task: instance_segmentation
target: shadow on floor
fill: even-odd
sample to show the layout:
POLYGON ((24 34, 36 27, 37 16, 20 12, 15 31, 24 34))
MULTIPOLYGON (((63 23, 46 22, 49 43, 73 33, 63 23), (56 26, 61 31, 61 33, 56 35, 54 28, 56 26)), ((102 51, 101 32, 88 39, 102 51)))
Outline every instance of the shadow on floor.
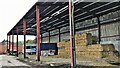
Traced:
MULTIPOLYGON (((1 68, 73 68, 69 66, 71 65, 66 65, 56 66, 52 66, 46 65, 48 66, 43 66, 37 65, 39 66, 30 66, 32 67, 26 66, 4 66, 1 68)), ((119 68, 119 66, 86 66, 78 65, 74 68, 119 68)))

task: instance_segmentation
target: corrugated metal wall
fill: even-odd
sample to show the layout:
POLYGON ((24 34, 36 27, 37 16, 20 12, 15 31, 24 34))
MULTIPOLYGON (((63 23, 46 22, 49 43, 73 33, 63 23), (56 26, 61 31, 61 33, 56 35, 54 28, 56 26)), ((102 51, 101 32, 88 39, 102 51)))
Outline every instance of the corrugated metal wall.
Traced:
MULTIPOLYGON (((101 39, 102 37, 101 41, 115 41, 119 39, 120 37, 120 21, 118 22, 111 23, 109 24, 101 25, 101 39)), ((98 36, 98 29, 97 28, 93 28, 91 29, 82 30, 75 33, 78 33, 76 34, 86 33, 90 33, 94 36, 98 36)))
POLYGON ((78 31, 77 30, 76 34, 89 33, 90 33, 94 36, 97 36, 98 35, 98 31, 97 30, 99 29, 95 28, 91 28, 93 29, 89 29, 78 31))
MULTIPOLYGON (((116 22, 114 22, 107 24, 101 25, 101 39, 102 37, 101 41, 113 41, 120 40, 120 21, 116 22)), ((102 24, 102 21, 106 21, 112 19, 114 19, 120 17, 120 10, 117 10, 119 11, 109 13, 105 15, 101 16, 100 15, 100 20, 102 24)), ((95 24, 97 24, 97 19, 95 16, 95 18, 87 20, 77 23, 75 24, 77 25, 75 25, 77 29, 80 28, 88 26, 95 24)), ((77 34, 80 33, 90 33, 94 36, 98 36, 98 28, 94 27, 96 28, 92 28, 81 30, 76 32, 77 34)), ((67 39, 69 39, 69 33, 64 33, 66 34, 61 34, 61 41, 67 39)), ((58 35, 54 36, 51 37, 51 42, 58 42, 58 35)), ((61 33, 65 31, 69 31, 69 26, 61 28, 60 33, 61 31, 61 33)), ((53 31, 52 30, 51 35, 54 33, 58 33, 58 30, 57 29, 53 31)), ((49 37, 43 39, 44 42, 49 41, 48 38, 49 37)), ((48 33, 44 34, 47 35, 48 35, 48 33)))
POLYGON ((47 36, 46 38, 43 38, 42 40, 43 44, 45 41, 46 43, 50 41, 49 40, 47 36))
POLYGON ((64 33, 66 34, 61 34, 61 41, 68 40, 70 39, 70 33, 64 33))
POLYGON ((56 36, 51 37, 50 40, 51 43, 55 43, 58 42, 59 39, 57 38, 59 38, 57 34, 56 36))
POLYGON ((110 24, 102 25, 101 28, 101 33, 102 41, 115 41, 119 39, 120 37, 120 32, 119 34, 120 30, 119 27, 120 29, 120 20, 119 22, 115 22, 110 24))
MULTIPOLYGON (((101 41, 115 41, 120 39, 120 21, 118 22, 116 22, 108 24, 101 25, 101 39, 102 37, 101 41)), ((98 36, 98 28, 91 28, 93 29, 88 29, 75 32, 78 34, 85 33, 90 33, 94 36, 98 36)), ((69 35, 70 37, 69 33, 64 33, 66 34, 61 34, 61 40, 69 39, 69 35)), ((51 42, 58 42, 58 37, 59 39, 58 35, 54 36, 53 36, 50 38, 51 42)), ((48 37, 44 38, 43 37, 43 42, 47 42, 46 41, 48 42, 48 40, 49 42, 48 37)))

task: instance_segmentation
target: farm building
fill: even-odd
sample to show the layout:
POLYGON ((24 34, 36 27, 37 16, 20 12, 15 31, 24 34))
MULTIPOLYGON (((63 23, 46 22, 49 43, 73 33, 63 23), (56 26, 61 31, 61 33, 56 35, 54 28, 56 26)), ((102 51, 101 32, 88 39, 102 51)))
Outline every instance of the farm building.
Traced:
MULTIPOLYGON (((69 64, 74 67, 77 63, 75 62, 80 62, 83 57, 85 61, 87 58, 98 61, 98 59, 101 60, 101 59, 106 61, 107 62, 113 61, 119 63, 120 47, 120 1, 116 1, 102 2, 102 0, 97 1, 93 1, 87 2, 85 0, 81 1, 77 0, 74 1, 70 0, 51 0, 51 2, 42 0, 38 0, 22 18, 17 23, 7 34, 7 40, 12 34, 12 36, 17 35, 17 42, 19 38, 18 35, 24 35, 24 59, 26 56, 26 35, 32 35, 37 37, 37 54, 34 56, 36 56, 38 61, 42 60, 41 57, 41 44, 39 43, 57 43, 58 51, 58 55, 56 56, 52 56, 52 59, 56 58, 69 59, 69 64)), ((19 55, 17 51, 17 56, 19 55)), ((18 41, 16 44, 17 44, 18 47, 18 41)), ((11 41, 13 40, 8 40, 11 41)))

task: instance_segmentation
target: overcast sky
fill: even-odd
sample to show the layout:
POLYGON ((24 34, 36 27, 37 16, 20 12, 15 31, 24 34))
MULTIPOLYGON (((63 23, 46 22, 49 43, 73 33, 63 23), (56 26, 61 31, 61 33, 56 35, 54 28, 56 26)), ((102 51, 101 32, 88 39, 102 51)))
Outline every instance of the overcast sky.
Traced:
MULTIPOLYGON (((22 15, 26 15, 24 14, 33 6, 31 5, 35 5, 33 4, 39 0, 0 0, 0 42, 8 37, 6 36, 8 31, 11 29, 12 29, 12 27, 24 16, 22 15)), ((27 39, 32 39, 35 37, 27 37, 27 39)), ((23 37, 19 37, 19 40, 23 40, 23 37)))

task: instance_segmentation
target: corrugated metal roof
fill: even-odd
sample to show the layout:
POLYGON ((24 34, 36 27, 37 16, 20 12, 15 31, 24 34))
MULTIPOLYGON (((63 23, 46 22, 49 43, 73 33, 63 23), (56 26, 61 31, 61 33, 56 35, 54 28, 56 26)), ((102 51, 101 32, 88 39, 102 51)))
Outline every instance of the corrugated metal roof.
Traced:
MULTIPOLYGON (((12 31, 14 31, 14 35, 16 35, 16 26, 18 26, 19 30, 19 35, 23 35, 23 18, 25 18, 27 22, 27 35, 36 35, 36 11, 35 13, 36 9, 36 5, 39 5, 40 7, 40 22, 42 23, 40 23, 41 34, 54 30, 68 26, 69 26, 69 19, 68 4, 67 0, 63 0, 67 2, 56 2, 57 1, 61 1, 59 0, 54 0, 56 1, 52 0, 55 2, 50 2, 45 0, 47 2, 40 2, 43 0, 37 0, 39 1, 35 3, 31 8, 20 20, 8 33, 8 35, 11 35, 12 33, 12 31)), ((96 1, 90 2, 84 2, 85 0, 82 2, 78 2, 74 3, 74 19, 75 23, 74 21, 75 25, 76 23, 80 23, 82 21, 96 17, 98 17, 105 14, 119 10, 120 6, 120 1, 118 2, 94 2, 96 1)), ((63 33, 64 33, 69 31, 63 31, 63 33)), ((79 29, 84 29, 85 27, 81 28, 79 29)), ((97 26, 95 25, 93 24, 93 26, 97 26)), ((99 0, 101 1, 103 0, 99 0)))

